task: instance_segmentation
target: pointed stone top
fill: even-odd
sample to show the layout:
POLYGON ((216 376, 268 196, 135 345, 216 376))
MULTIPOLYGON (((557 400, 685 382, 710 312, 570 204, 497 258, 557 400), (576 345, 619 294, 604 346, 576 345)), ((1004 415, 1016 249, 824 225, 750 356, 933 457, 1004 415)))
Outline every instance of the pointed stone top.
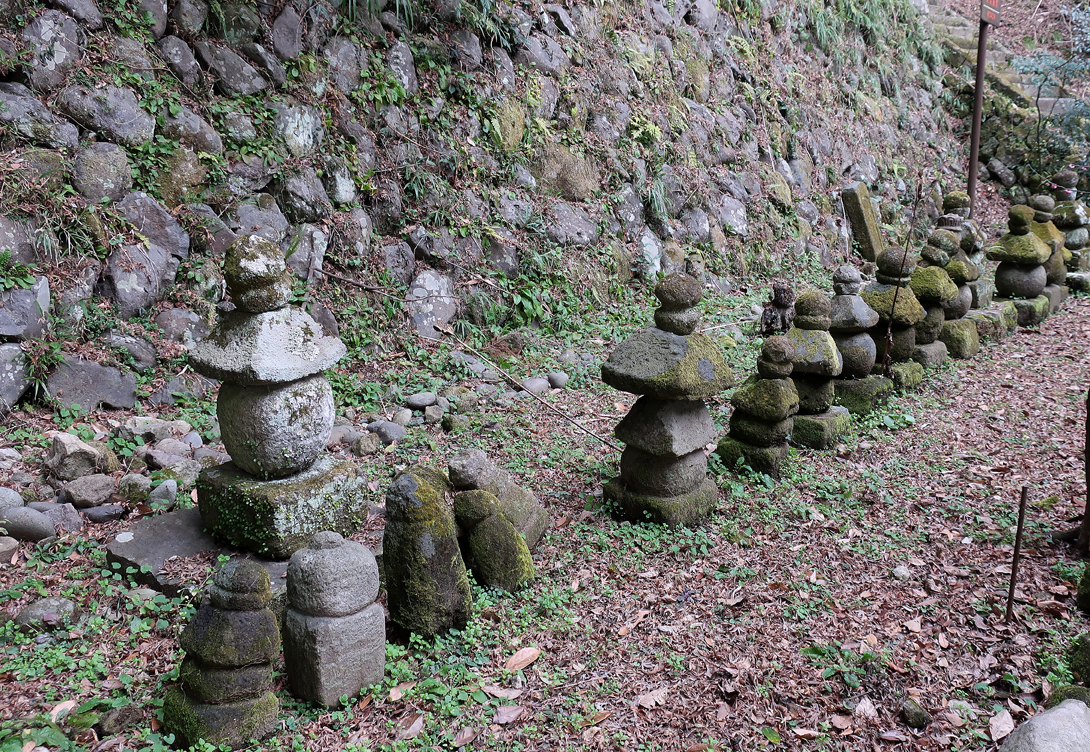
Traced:
POLYGON ((1026 235, 1030 230, 1031 224, 1035 213, 1034 209, 1026 205, 1015 205, 1010 208, 1009 213, 1008 227, 1011 233, 1017 235, 1026 235))

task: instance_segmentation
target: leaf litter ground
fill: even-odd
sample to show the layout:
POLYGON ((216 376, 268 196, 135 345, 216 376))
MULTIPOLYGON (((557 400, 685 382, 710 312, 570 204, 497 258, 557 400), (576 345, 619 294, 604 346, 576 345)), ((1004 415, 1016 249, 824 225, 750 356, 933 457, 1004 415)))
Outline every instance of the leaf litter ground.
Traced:
MULTIPOLYGON (((1064 650, 1086 623, 1072 605, 1079 565, 1068 547, 1050 542, 1049 532, 1073 525, 1085 500, 1082 451, 1090 338, 1090 300, 1073 299, 1038 330, 1022 330, 968 362, 950 363, 931 375, 921 390, 898 397, 832 452, 799 451, 787 476, 779 481, 718 471, 722 502, 707 523, 694 531, 615 523, 594 507, 599 488, 616 469, 618 454, 525 398, 495 411, 479 431, 397 447, 372 461, 371 477, 382 478, 416 460, 442 466, 460 445, 480 445, 546 502, 555 523, 534 553, 539 576, 533 587, 512 596, 477 589, 476 617, 466 630, 429 644, 415 639, 389 648, 387 684, 354 699, 344 711, 318 711, 291 701, 279 677, 285 724, 266 749, 482 748, 545 749, 993 749, 1012 724, 1032 714, 1054 684, 1068 678, 1064 650), (1018 495, 1024 484, 1031 500, 1013 623, 1003 624, 1018 495), (934 719, 922 732, 911 729, 899 714, 904 699, 914 698, 934 719)), ((55 639, 8 646, 0 695, 0 719, 24 718, 71 702, 112 695, 151 706, 178 658, 175 637, 183 622, 176 610, 164 621, 132 619, 143 613, 119 588, 105 594, 95 577, 93 549, 123 525, 91 527, 92 543, 46 565, 23 550, 0 575, 10 611, 41 595, 66 594, 97 618, 55 639)), ((554 392, 545 399, 601 434, 607 434, 635 400, 595 383, 592 374, 579 389, 554 392)), ((141 720, 108 746, 92 731, 79 732, 81 747, 142 749, 157 723, 148 709, 141 720)), ((382 516, 375 514, 356 538, 374 543, 381 531, 382 516)), ((194 579, 208 576, 209 560, 189 562, 194 579)), ((728 416, 725 399, 712 410, 721 426, 728 416)), ((386 480, 371 485, 378 503, 386 480)))

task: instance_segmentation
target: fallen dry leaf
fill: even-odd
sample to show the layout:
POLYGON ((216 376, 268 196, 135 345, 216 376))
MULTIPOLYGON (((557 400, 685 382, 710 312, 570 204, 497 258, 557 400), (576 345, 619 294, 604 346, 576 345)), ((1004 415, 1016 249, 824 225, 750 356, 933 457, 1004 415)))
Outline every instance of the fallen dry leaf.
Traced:
POLYGON ((483 685, 480 689, 490 696, 510 700, 514 700, 523 694, 524 690, 520 689, 516 689, 506 688, 494 685, 483 685))
POLYGON ((1009 711, 1003 710, 990 719, 988 724, 989 734, 992 740, 997 742, 1010 734, 1015 729, 1015 723, 1009 711))
POLYGON ((918 617, 905 622, 903 625, 907 630, 913 633, 919 633, 921 629, 921 621, 918 617))
POLYGON ((60 717, 67 714, 78 706, 77 702, 73 700, 69 700, 60 703, 51 709, 49 714, 52 722, 56 723, 60 717))
POLYGON ((527 647, 519 650, 505 663, 504 668, 508 671, 517 671, 527 667, 537 660, 541 653, 541 649, 534 647, 527 647))
POLYGON ((636 704, 641 707, 648 709, 664 704, 668 693, 668 689, 664 687, 652 691, 648 693, 640 695, 636 698, 636 704))
POLYGON ((497 709, 493 719, 494 723, 502 725, 515 721, 523 715, 525 711, 525 707, 515 705, 509 706, 502 706, 497 709))
POLYGON ((422 731, 424 723, 424 718, 423 713, 415 712, 405 716, 398 722, 397 727, 401 729, 397 735, 396 740, 406 740, 414 738, 422 731))
POLYGON ((852 717, 847 715, 834 715, 830 720, 831 724, 837 729, 842 730, 850 728, 853 721, 852 717))
POLYGON ((864 696, 856 705, 853 714, 856 717, 872 720, 878 717, 877 709, 872 701, 868 698, 864 696))
POLYGON ((886 741, 894 741, 905 742, 909 741, 909 736, 898 730, 888 730, 882 732, 879 736, 880 739, 886 741))
POLYGON ((416 681, 410 681, 408 682, 402 682, 390 690, 389 696, 388 700, 396 702, 403 698, 417 683, 416 681))
POLYGON ((459 731, 455 736, 453 740, 453 744, 457 748, 464 746, 475 739, 480 732, 472 727, 466 727, 459 731))
POLYGON ((792 731, 795 735, 802 739, 810 740, 818 738, 818 732, 812 729, 798 728, 793 728, 792 731))
POLYGON ((579 728, 584 728, 596 725, 612 715, 612 711, 602 710, 585 719, 578 724, 579 728))

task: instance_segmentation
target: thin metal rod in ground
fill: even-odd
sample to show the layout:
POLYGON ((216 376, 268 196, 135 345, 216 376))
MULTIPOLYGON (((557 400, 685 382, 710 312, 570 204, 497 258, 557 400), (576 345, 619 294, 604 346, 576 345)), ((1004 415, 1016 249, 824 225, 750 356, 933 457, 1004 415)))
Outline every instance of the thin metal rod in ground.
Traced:
MULTIPOLYGON (((622 451, 621 447, 585 427, 563 412, 548 403, 535 393, 525 390, 528 394, 542 405, 577 428, 606 445, 617 451, 622 451)), ((440 329, 465 349, 473 353, 487 365, 501 375, 516 387, 522 388, 520 382, 490 360, 480 352, 460 339, 449 329, 440 329)))
POLYGON ((1004 622, 1009 624, 1013 617, 1013 610, 1015 590, 1020 558, 1027 500, 1028 487, 1022 486, 1017 525, 1009 588, 1004 622))

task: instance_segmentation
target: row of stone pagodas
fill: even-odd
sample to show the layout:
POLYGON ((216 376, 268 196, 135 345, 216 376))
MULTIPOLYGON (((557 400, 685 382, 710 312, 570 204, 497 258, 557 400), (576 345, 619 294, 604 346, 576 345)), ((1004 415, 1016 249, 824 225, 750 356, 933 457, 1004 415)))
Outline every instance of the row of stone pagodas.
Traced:
POLYGON ((605 484, 602 498, 619 518, 640 522, 648 521, 676 525, 696 524, 717 504, 717 487, 707 476, 706 446, 715 441, 716 429, 703 399, 716 395, 734 384, 734 379, 715 342, 703 335, 694 333, 700 318, 696 307, 704 295, 699 279, 679 272, 663 279, 654 290, 660 304, 654 315, 656 326, 644 328, 618 345, 601 368, 603 382, 617 389, 641 396, 616 429, 615 436, 626 445, 621 457, 619 477, 605 484))
POLYGON ((367 512, 365 481, 357 476, 355 464, 324 453, 334 423, 335 407, 331 386, 321 373, 339 361, 347 350, 338 338, 324 335, 321 327, 304 310, 290 304, 292 283, 282 250, 266 239, 251 235, 236 240, 226 251, 224 277, 235 310, 221 316, 209 336, 194 345, 189 359, 197 373, 222 381, 216 406, 223 443, 233 461, 202 470, 197 482, 198 504, 204 526, 233 545, 273 559, 286 559, 319 531, 353 532, 367 512))
POLYGON ((1065 247, 1069 255, 1067 259, 1068 267, 1071 271, 1084 272, 1090 271, 1090 211, 1085 204, 1077 199, 1078 174, 1072 170, 1066 169, 1058 172, 1052 177, 1052 197, 1056 203, 1051 211, 1054 224, 1065 236, 1065 247))
MULTIPOLYGON (((834 273, 833 281, 834 293, 830 313, 830 329, 843 360, 843 370, 835 383, 834 396, 836 404, 855 414, 867 414, 888 396, 893 387, 891 380, 873 372, 877 363, 878 348, 873 334, 879 331, 880 316, 860 294, 864 281, 859 270, 850 265, 841 265, 834 273)), ((884 332, 879 336, 884 340, 884 332)))
POLYGON ((792 377, 798 393, 799 410, 795 416, 791 442, 811 448, 822 449, 831 446, 851 428, 848 409, 834 404, 836 379, 843 376, 845 359, 831 333, 833 301, 819 290, 808 290, 797 295, 793 325, 786 335, 794 350, 792 377))

